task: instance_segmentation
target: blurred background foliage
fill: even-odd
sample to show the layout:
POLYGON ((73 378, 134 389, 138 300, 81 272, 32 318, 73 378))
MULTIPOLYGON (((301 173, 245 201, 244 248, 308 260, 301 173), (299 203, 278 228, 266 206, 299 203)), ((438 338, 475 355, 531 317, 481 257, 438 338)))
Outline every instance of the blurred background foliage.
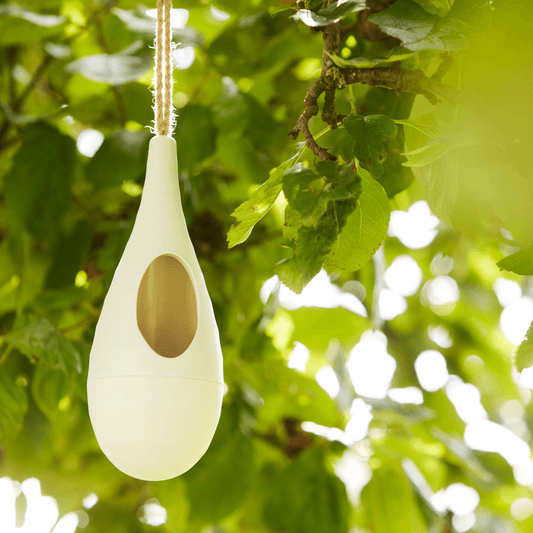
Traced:
MULTIPOLYGON (((354 27, 341 38, 340 57, 374 67, 402 41, 407 48, 400 66, 432 73, 455 52, 443 81, 467 88, 506 116, 497 130, 510 161, 485 145, 441 140, 424 165, 406 166, 404 152, 427 153, 431 137, 418 136, 400 121, 431 114, 430 126, 474 124, 449 103, 430 104, 421 96, 358 84, 337 93, 337 112, 385 115, 398 121, 396 135, 384 140, 387 156, 377 182, 362 168, 361 212, 369 230, 359 270, 329 257, 324 270, 297 296, 273 278, 275 265, 288 257, 282 242, 295 234, 289 183, 275 201, 245 242, 228 250, 226 234, 234 220, 230 215, 277 168, 299 152, 300 171, 323 173, 314 155, 287 135, 303 110, 303 98, 322 68, 322 35, 304 24, 303 10, 317 11, 321 3, 280 4, 274 0, 200 0, 174 4, 175 77, 174 100, 178 116, 176 135, 184 212, 214 306, 221 337, 227 392, 216 437, 204 458, 182 477, 159 483, 140 482, 117 471, 99 450, 87 415, 86 380, 89 352, 99 312, 133 225, 142 192, 152 112, 151 86, 155 0, 29 0, 0 3, 0 472, 4 514, 19 490, 7 481, 38 477, 43 493, 56 499, 60 515, 76 513, 68 531, 222 533, 245 532, 326 533, 527 532, 533 529, 533 468, 529 448, 533 429, 532 378, 526 369, 533 361, 526 344, 517 371, 511 357, 533 318, 532 278, 497 269, 496 262, 530 244, 531 99, 531 9, 521 2, 492 2, 493 35, 479 50, 444 38, 469 21, 470 8, 486 2, 455 0, 455 26, 433 26, 450 11, 451 0, 398 0, 395 20, 377 19, 383 32, 361 20, 361 2, 350 0, 342 23, 354 27), (412 46, 417 41, 397 20, 407 18, 409 31, 434 31, 446 45, 412 46), (375 221, 371 199, 383 204, 384 219, 375 221), (300 8, 300 21, 290 17, 300 8)), ((319 142, 345 162, 354 160, 353 139, 343 127, 323 134, 319 142)), ((21 525, 35 487, 27 482, 16 501, 15 523, 21 525)), ((510 269, 532 274, 533 259, 527 255, 510 269)), ((377 14, 393 2, 367 2, 377 14)), ((315 135, 326 126, 316 117, 310 124, 315 135)))

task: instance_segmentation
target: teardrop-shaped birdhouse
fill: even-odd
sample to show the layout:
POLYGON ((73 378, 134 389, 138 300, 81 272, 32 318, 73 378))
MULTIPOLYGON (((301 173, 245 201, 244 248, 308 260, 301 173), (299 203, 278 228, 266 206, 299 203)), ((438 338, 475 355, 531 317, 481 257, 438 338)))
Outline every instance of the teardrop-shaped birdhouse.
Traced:
POLYGON ((90 355, 88 386, 89 415, 99 444, 104 453, 117 468, 133 477, 151 481, 168 479, 179 475, 191 468, 203 455, 211 442, 220 416, 223 392, 222 356, 218 330, 205 282, 188 233, 182 208, 178 180, 176 146, 174 139, 165 135, 158 135, 150 140, 146 177, 141 203, 133 230, 104 302, 90 355))

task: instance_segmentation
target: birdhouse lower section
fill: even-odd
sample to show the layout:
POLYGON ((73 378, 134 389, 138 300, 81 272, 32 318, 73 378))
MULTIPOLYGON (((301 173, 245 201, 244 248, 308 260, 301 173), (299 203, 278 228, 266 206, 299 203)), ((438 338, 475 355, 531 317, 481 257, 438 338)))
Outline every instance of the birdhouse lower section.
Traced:
POLYGON ((149 481, 158 481, 173 478, 189 470, 205 453, 214 435, 220 416, 224 385, 213 381, 171 376, 132 376, 112 376, 93 379, 88 382, 89 409, 91 421, 100 447, 110 461, 121 471, 136 478, 149 481))

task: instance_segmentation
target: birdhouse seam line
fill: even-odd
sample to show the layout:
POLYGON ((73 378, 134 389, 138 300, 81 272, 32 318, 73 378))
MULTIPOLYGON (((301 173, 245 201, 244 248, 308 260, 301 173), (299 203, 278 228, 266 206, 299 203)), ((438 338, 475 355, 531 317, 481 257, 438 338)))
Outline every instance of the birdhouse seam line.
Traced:
POLYGON ((126 375, 120 374, 109 374, 95 377, 88 379, 88 383, 102 379, 113 378, 148 377, 155 377, 172 378, 192 380, 200 381, 209 382, 221 385, 226 385, 225 382, 218 381, 210 379, 190 377, 191 376, 183 376, 172 374, 130 374, 126 375))

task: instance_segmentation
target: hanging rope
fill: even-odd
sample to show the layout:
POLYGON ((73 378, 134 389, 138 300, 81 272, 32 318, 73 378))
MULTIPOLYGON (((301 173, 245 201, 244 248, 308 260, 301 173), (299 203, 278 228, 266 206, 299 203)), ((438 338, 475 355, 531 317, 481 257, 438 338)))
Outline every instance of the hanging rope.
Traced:
POLYGON ((157 16, 156 39, 155 46, 156 50, 155 59, 155 131, 157 135, 171 135, 174 127, 175 118, 173 112, 172 91, 173 83, 172 72, 173 68, 172 55, 172 37, 170 20, 171 18, 172 0, 157 0, 157 16))

